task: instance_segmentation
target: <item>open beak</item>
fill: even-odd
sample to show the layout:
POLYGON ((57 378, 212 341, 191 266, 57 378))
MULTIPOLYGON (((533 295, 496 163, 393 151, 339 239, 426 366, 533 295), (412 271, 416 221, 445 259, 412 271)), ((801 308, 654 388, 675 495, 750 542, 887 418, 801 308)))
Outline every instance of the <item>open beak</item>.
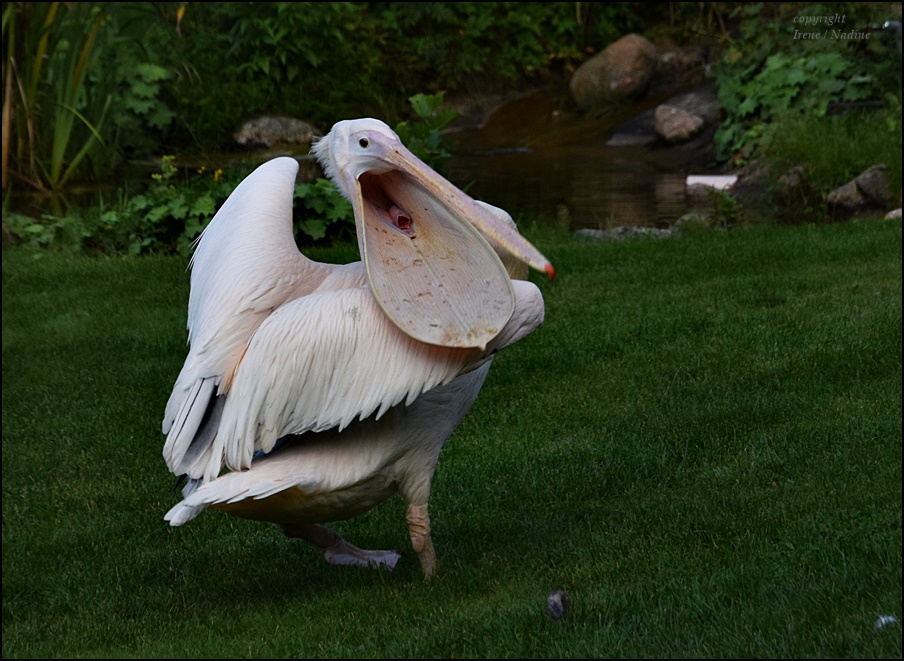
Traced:
POLYGON ((508 273, 487 238, 532 267, 554 277, 553 265, 531 244, 489 210, 447 181, 397 141, 374 140, 375 158, 369 162, 379 164, 358 173, 342 172, 348 190, 353 191, 352 200, 360 247, 373 294, 386 315, 404 332, 420 342, 447 347, 483 347, 501 330, 514 311, 514 292, 508 273))

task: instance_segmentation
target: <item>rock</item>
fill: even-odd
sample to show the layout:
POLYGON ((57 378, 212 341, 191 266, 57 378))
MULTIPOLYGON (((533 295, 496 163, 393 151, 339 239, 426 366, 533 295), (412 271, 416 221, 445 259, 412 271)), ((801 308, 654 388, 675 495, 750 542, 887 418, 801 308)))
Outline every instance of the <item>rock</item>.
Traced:
POLYGON ((676 106, 662 104, 655 109, 655 129, 658 135, 671 144, 686 141, 700 133, 704 127, 705 123, 703 118, 676 106))
POLYGON ((711 194, 714 189, 711 187, 701 183, 693 183, 695 184, 690 184, 685 187, 685 196, 688 202, 692 204, 699 204, 708 203, 711 198, 711 194))
POLYGON ((583 110, 591 110, 610 102, 635 98, 644 92, 651 79, 657 64, 657 50, 653 44, 638 34, 628 34, 608 46, 602 51, 584 62, 574 73, 569 84, 572 95, 578 106, 583 110))
POLYGON ((569 613, 571 605, 571 600, 568 594, 560 589, 556 589, 547 597, 546 604, 546 611, 549 618, 555 621, 559 620, 569 613))
MULTIPOLYGON (((689 142, 682 143, 681 148, 688 151, 698 148, 703 151, 713 150, 712 136, 720 118, 721 107, 712 84, 708 83, 690 91, 669 98, 665 103, 688 113, 702 118, 704 125, 689 142)), ((656 126, 656 109, 652 108, 637 115, 618 126, 606 143, 607 146, 654 146, 660 139, 656 126)))
POLYGON ((703 48, 696 46, 676 48, 670 44, 656 44, 659 55, 656 68, 647 91, 647 95, 664 96, 672 95, 690 87, 701 85, 707 80, 707 69, 706 56, 703 48))
POLYGON ((589 228, 577 229, 574 234, 578 237, 592 240, 603 241, 601 240, 616 241, 638 236, 648 236, 656 238, 667 238, 672 236, 673 232, 671 229, 639 226, 621 226, 608 230, 604 230, 589 228))
POLYGON ((860 210, 864 207, 865 201, 856 184, 856 181, 852 180, 831 192, 827 197, 827 202, 830 206, 842 211, 853 212, 860 210))
POLYGON ((891 200, 889 176, 888 175, 888 168, 884 163, 870 168, 860 175, 855 180, 858 188, 866 199, 878 206, 886 207, 891 200))
POLYGON ((902 219, 902 208, 897 208, 887 213, 884 218, 887 220, 898 219, 902 219))
POLYGON ((721 104, 716 93, 714 84, 708 83, 688 92, 670 98, 667 103, 701 117, 707 125, 719 122, 721 111, 721 104))
POLYGON ((883 164, 873 166, 842 186, 831 192, 826 199, 828 206, 836 212, 849 215, 864 211, 886 208, 890 202, 891 196, 889 189, 888 167, 883 164))
POLYGON ((806 171, 803 166, 798 165, 793 167, 785 174, 778 178, 778 182, 779 188, 783 194, 787 194, 800 188, 806 182, 806 171))
POLYGON ((240 145, 249 149, 266 148, 288 144, 309 144, 320 134, 315 127, 308 123, 294 118, 277 116, 262 116, 245 123, 240 130, 233 135, 234 140, 240 145))

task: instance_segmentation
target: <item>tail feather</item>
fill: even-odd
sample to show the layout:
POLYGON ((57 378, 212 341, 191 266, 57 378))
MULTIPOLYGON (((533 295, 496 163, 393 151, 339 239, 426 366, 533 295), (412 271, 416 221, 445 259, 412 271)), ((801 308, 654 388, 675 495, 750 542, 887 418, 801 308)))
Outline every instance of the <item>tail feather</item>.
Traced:
POLYGON ((169 510, 164 516, 164 520, 169 522, 171 526, 180 526, 191 521, 199 515, 205 508, 204 506, 196 507, 187 506, 184 500, 169 510))
MULTIPOLYGON (((168 511, 164 518, 165 521, 169 521, 172 526, 180 526, 196 518, 205 508, 204 506, 191 506, 186 504, 186 500, 183 500, 168 511)), ((193 479, 189 479, 183 488, 182 493, 184 499, 188 499, 194 493, 199 489, 202 484, 200 480, 193 479)), ((181 475, 174 487, 176 489, 185 476, 181 475)))
POLYGON ((261 500, 292 488, 300 488, 306 491, 316 491, 319 483, 312 478, 300 476, 297 465, 286 455, 276 455, 275 457, 263 458, 256 461, 250 470, 230 472, 211 481, 204 481, 200 479, 190 479, 183 490, 183 500, 170 509, 163 518, 173 526, 180 526, 194 519, 207 507, 224 503, 230 504, 249 499, 261 500))

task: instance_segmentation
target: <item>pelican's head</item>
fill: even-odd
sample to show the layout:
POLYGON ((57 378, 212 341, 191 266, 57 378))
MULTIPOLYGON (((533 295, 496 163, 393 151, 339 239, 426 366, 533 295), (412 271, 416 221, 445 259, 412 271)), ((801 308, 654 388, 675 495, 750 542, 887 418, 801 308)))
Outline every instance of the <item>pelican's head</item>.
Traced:
POLYGON ((397 135, 382 121, 371 118, 348 120, 337 122, 328 134, 314 143, 312 150, 327 175, 350 200, 353 196, 354 183, 360 175, 369 172, 377 174, 393 168, 381 156, 386 150, 402 144, 397 135))
POLYGON ((386 314, 400 329, 419 341, 442 346, 482 347, 499 331, 511 315, 515 301, 509 276, 490 243, 526 264, 553 277, 555 272, 549 261, 490 206, 476 201, 447 181, 404 146, 398 136, 382 121, 369 118, 337 122, 328 134, 315 143, 312 149, 327 175, 353 204, 359 245, 373 294, 386 314))

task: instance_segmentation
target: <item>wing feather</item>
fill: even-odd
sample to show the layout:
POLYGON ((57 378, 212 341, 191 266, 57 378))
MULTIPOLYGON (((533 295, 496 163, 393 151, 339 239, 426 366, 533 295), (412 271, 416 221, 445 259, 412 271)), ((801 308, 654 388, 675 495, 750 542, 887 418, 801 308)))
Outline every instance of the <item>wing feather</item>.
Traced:
POLYGON ((286 157, 272 160, 260 166, 239 184, 202 233, 191 261, 191 286, 188 309, 188 335, 190 350, 165 409, 162 428, 167 437, 163 456, 173 473, 199 477, 200 468, 218 460, 215 445, 223 442, 211 437, 208 441, 210 452, 195 444, 191 452, 196 459, 187 462, 185 454, 192 445, 214 392, 221 394, 228 392, 230 380, 254 331, 275 308, 316 288, 333 270, 334 266, 315 263, 303 256, 295 246, 292 225, 292 206, 298 162, 286 157))
POLYGON ((440 347, 413 341, 385 317, 367 286, 353 289, 318 292, 285 304, 262 323, 249 343, 225 403, 218 433, 225 448, 225 463, 234 470, 248 468, 256 450, 270 451, 281 436, 348 426, 354 420, 382 414, 402 401, 409 403, 426 390, 448 382, 474 366, 485 354, 481 350, 440 347))

